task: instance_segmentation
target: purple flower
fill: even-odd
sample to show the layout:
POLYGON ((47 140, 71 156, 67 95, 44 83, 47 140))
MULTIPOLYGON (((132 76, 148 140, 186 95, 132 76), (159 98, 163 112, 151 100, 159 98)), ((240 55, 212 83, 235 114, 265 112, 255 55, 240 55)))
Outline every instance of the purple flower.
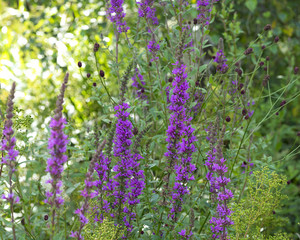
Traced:
MULTIPOLYGON (((3 194, 2 199, 6 200, 10 203, 11 213, 11 219, 14 239, 16 239, 15 231, 14 212, 13 207, 14 209, 14 205, 20 201, 19 197, 14 195, 13 188, 12 176, 16 169, 15 170, 16 162, 16 157, 18 156, 19 152, 15 149, 16 139, 17 138, 13 137, 14 131, 12 128, 13 122, 12 123, 13 113, 14 97, 16 84, 13 82, 9 97, 7 103, 7 109, 6 120, 4 126, 2 138, 0 148, 2 152, 2 156, 1 164, 5 164, 7 166, 9 179, 8 184, 9 182, 9 192, 7 195, 3 194)), ((2 167, 1 170, 2 172, 2 167)))
POLYGON ((193 134, 194 130, 191 126, 191 120, 193 119, 186 116, 187 109, 186 107, 186 103, 189 98, 189 94, 187 92, 189 85, 187 81, 186 66, 176 61, 175 66, 172 72, 175 76, 173 82, 172 80, 173 93, 170 100, 169 110, 172 112, 169 121, 169 125, 167 131, 167 137, 166 141, 168 142, 167 148, 168 150, 165 154, 168 159, 171 170, 173 166, 176 173, 176 181, 173 188, 172 195, 172 207, 170 212, 173 219, 176 220, 175 214, 182 210, 182 204, 184 195, 189 194, 189 192, 186 183, 195 179, 194 178, 193 173, 196 169, 195 165, 191 163, 192 157, 192 153, 195 152, 195 147, 193 143, 197 140, 193 134))
POLYGON ((83 205, 78 209, 74 212, 79 216, 80 220, 80 226, 79 231, 74 233, 69 236, 72 237, 76 236, 78 240, 81 239, 81 232, 84 226, 88 223, 88 219, 84 216, 88 210, 89 206, 89 200, 97 196, 97 192, 91 192, 92 188, 98 184, 98 181, 93 181, 93 177, 92 177, 96 163, 98 159, 98 158, 102 156, 102 151, 106 143, 105 139, 101 144, 99 144, 95 154, 94 155, 91 161, 88 171, 86 175, 85 183, 85 187, 81 194, 85 199, 83 205))
POLYGON ((190 238, 192 235, 193 234, 191 230, 189 234, 185 233, 188 232, 184 229, 179 232, 177 233, 182 237, 184 238, 182 239, 190 239, 190 238))
MULTIPOLYGON (((222 73, 226 73, 228 69, 228 65, 226 64, 227 60, 224 54, 222 49, 217 52, 215 57, 214 62, 218 63, 217 68, 217 72, 222 73)), ((236 81, 235 81, 236 83, 238 82, 236 81)), ((233 83, 234 85, 236 84, 234 83, 233 83)))
MULTIPOLYGON (((115 107, 117 120, 116 127, 116 134, 114 140, 114 156, 120 159, 118 162, 113 168, 114 176, 107 180, 106 184, 102 188, 107 197, 111 201, 104 200, 103 208, 106 212, 110 212, 110 216, 117 218, 118 224, 126 227, 128 232, 131 232, 133 228, 132 222, 135 218, 135 214, 133 211, 133 207, 141 201, 138 198, 139 194, 140 196, 145 185, 144 178, 144 171, 139 169, 140 162, 137 162, 143 158, 137 153, 133 153, 130 148, 132 143, 131 139, 133 136, 131 123, 128 119, 130 113, 126 111, 131 107, 126 103, 121 103, 115 107)), ((102 185, 106 179, 106 174, 99 171, 97 171, 102 185)), ((109 160, 103 158, 101 165, 107 166, 109 160)))
POLYGON ((149 42, 148 46, 147 46, 149 51, 152 55, 153 57, 150 61, 152 62, 157 60, 160 59, 156 56, 158 51, 160 50, 160 45, 156 43, 157 42, 153 39, 150 41, 149 42))
POLYGON ((51 133, 48 144, 48 148, 50 152, 51 157, 47 161, 47 165, 46 172, 50 173, 51 179, 46 182, 51 184, 51 190, 46 192, 46 197, 45 203, 48 203, 52 208, 52 228, 54 228, 54 224, 56 224, 54 220, 56 214, 56 210, 64 203, 64 199, 61 197, 62 189, 61 190, 62 183, 61 179, 63 170, 63 165, 67 160, 67 156, 63 154, 66 152, 66 147, 68 142, 67 137, 63 132, 66 122, 62 115, 63 105, 63 99, 69 74, 67 73, 65 77, 62 85, 60 94, 58 97, 56 104, 55 116, 51 119, 50 123, 51 133))
MULTIPOLYGON (((246 169, 244 170, 243 171, 244 174, 246 170, 251 170, 254 164, 255 163, 251 163, 251 159, 250 158, 246 161, 248 162, 244 161, 241 166, 242 167, 246 169)), ((249 174, 250 175, 254 172, 252 171, 250 171, 249 174)))
POLYGON ((210 191, 212 195, 212 201, 218 203, 215 216, 212 217, 210 221, 211 226, 211 230, 213 234, 211 239, 228 239, 227 234, 227 227, 233 224, 229 217, 230 217, 231 211, 228 207, 228 202, 233 196, 232 192, 226 188, 227 184, 230 182, 230 178, 227 178, 225 175, 228 170, 226 164, 226 160, 223 156, 222 149, 224 143, 223 142, 226 127, 224 124, 221 134, 219 134, 219 130, 218 119, 215 125, 210 124, 207 130, 209 138, 211 150, 207 154, 207 159, 204 165, 208 167, 208 172, 206 176, 210 184, 210 191), (219 136, 219 140, 214 140, 215 136, 219 136))
POLYGON ((229 218, 231 212, 227 205, 228 200, 232 198, 233 196, 232 192, 225 187, 231 179, 225 177, 225 173, 226 173, 228 169, 225 164, 226 160, 218 154, 216 149, 214 147, 211 152, 210 150, 207 154, 208 159, 205 163, 209 171, 206 176, 210 183, 210 192, 215 195, 218 202, 217 210, 216 212, 216 216, 211 218, 210 224, 212 224, 211 229, 213 233, 213 239, 219 238, 220 239, 227 239, 227 232, 226 228, 234 223, 229 218))
POLYGON ((128 28, 130 27, 126 26, 126 22, 124 19, 125 15, 126 15, 123 11, 123 6, 122 6, 124 1, 122 0, 110 0, 110 5, 112 5, 108 8, 107 13, 108 17, 111 22, 116 24, 119 33, 120 32, 126 32, 130 29, 128 28))
POLYGON ((139 98, 142 99, 146 99, 147 97, 144 92, 145 90, 144 85, 145 87, 145 82, 144 80, 143 82, 144 78, 140 73, 137 67, 135 70, 135 72, 132 78, 133 82, 132 86, 136 88, 137 88, 137 89, 136 93, 139 98), (138 82, 137 80, 137 76, 139 80, 138 82))
POLYGON ((212 6, 212 4, 219 1, 220 0, 197 0, 197 4, 198 10, 199 12, 197 17, 198 21, 196 21, 204 26, 208 26, 210 23, 210 18, 211 20, 210 14, 212 6))
POLYGON ((152 24, 154 25, 158 25, 159 23, 157 18, 155 14, 156 10, 154 7, 152 7, 154 0, 143 0, 139 2, 136 3, 140 6, 139 7, 138 11, 139 17, 143 17, 147 20, 145 21, 151 20, 152 24))

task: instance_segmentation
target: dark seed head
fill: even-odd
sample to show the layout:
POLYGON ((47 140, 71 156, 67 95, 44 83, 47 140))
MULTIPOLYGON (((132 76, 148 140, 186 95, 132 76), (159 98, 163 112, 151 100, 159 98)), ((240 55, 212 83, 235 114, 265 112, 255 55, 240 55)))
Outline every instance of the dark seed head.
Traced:
POLYGON ((196 20, 198 19, 194 18, 193 21, 195 25, 196 25, 198 21, 196 20))
POLYGON ((279 112, 274 113, 277 115, 279 115, 279 112))
POLYGON ((144 233, 144 231, 139 232, 143 235, 144 233))
POLYGON ((95 43, 94 46, 94 52, 97 52, 99 49, 100 45, 97 43, 95 43))
POLYGON ((244 54, 247 55, 251 54, 253 51, 253 49, 251 48, 249 48, 245 50, 244 54))
POLYGON ((104 77, 105 75, 104 71, 102 70, 101 69, 99 73, 101 77, 104 77))
POLYGON ((270 57, 268 55, 266 58, 266 61, 269 61, 270 59, 270 57))
POLYGON ((90 78, 91 74, 89 73, 87 73, 87 78, 90 78))
POLYGON ((241 93, 243 96, 245 94, 245 90, 242 90, 241 93))
POLYGON ((268 24, 264 27, 264 31, 268 31, 271 30, 271 26, 272 25, 268 24))
POLYGON ((94 82, 93 85, 95 88, 97 86, 96 82, 94 82))
POLYGON ((276 213, 273 209, 273 214, 277 214, 276 213))
POLYGON ((242 83, 240 83, 238 89, 241 90, 243 88, 244 84, 242 83))
POLYGON ((168 83, 169 81, 170 83, 173 82, 173 77, 171 77, 168 79, 168 83))
POLYGON ((48 219, 48 215, 45 215, 44 218, 45 221, 49 220, 48 219))
POLYGON ((245 120, 248 120, 249 119, 249 115, 247 115, 246 117, 245 115, 245 120))
POLYGON ((138 134, 138 129, 135 127, 133 130, 133 134, 136 135, 138 134))
POLYGON ((144 93, 145 91, 145 89, 143 87, 141 90, 141 93, 144 93))
POLYGON ((265 65, 264 64, 264 62, 262 61, 258 64, 261 66, 265 65))
POLYGON ((231 122, 229 121, 231 120, 229 116, 227 116, 226 119, 227 122, 231 122))
POLYGON ((82 66, 82 62, 79 61, 78 63, 78 67, 81 68, 82 66))
POLYGON ((24 227, 25 224, 25 220, 26 219, 22 218, 21 223, 24 227))
POLYGON ((274 41, 276 44, 279 40, 279 37, 277 35, 274 39, 274 41))
POLYGON ((300 130, 297 134, 297 136, 299 136, 300 138, 300 130))
POLYGON ((267 47, 265 45, 262 45, 261 49, 263 50, 267 47))
POLYGON ((191 21, 188 21, 188 24, 191 25, 191 21))
POLYGON ((264 71, 267 71, 269 69, 266 67, 264 67, 264 71))
POLYGON ((299 67, 296 66, 294 69, 294 74, 298 74, 299 70, 299 67))
POLYGON ((287 183, 288 185, 291 184, 291 180, 288 180, 287 183))
POLYGON ((151 67, 152 66, 152 62, 149 62, 149 66, 151 67))
POLYGON ((281 107, 285 105, 286 104, 286 100, 283 100, 280 104, 281 107))
POLYGON ((242 115, 246 116, 245 115, 247 114, 247 110, 245 109, 242 110, 242 115))

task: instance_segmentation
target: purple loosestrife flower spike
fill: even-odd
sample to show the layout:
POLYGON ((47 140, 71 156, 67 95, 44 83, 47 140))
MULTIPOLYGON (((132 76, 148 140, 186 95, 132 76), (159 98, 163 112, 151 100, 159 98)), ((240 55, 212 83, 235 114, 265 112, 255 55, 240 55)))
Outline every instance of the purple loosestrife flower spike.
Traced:
POLYGON ((210 221, 212 234, 212 239, 228 240, 227 231, 227 227, 235 223, 229 218, 231 211, 228 207, 228 202, 233 196, 232 192, 225 187, 231 179, 224 176, 228 169, 225 164, 226 160, 223 156, 222 149, 224 136, 226 127, 224 126, 222 130, 221 135, 217 144, 216 149, 211 142, 211 150, 207 154, 208 159, 205 163, 209 171, 206 176, 210 184, 210 191, 213 195, 212 199, 218 201, 216 216, 212 217, 210 221))
POLYGON ((85 199, 83 205, 78 209, 74 212, 80 217, 80 222, 81 222, 80 226, 79 231, 73 232, 72 230, 70 237, 74 237, 78 239, 79 240, 84 238, 81 236, 81 232, 83 228, 88 222, 88 220, 85 215, 89 207, 89 200, 97 196, 97 192, 91 192, 93 186, 97 185, 97 181, 93 181, 93 177, 92 177, 94 170, 96 164, 98 159, 102 154, 103 149, 106 143, 105 139, 101 144, 99 144, 95 154, 94 155, 91 161, 88 171, 86 175, 85 183, 85 187, 81 194, 85 199))
POLYGON ((218 63, 217 68, 217 72, 222 73, 226 73, 228 69, 228 65, 226 64, 227 60, 225 56, 223 50, 224 52, 224 45, 223 40, 221 37, 219 40, 219 48, 218 52, 217 52, 215 57, 214 62, 218 63))
POLYGON ((108 17, 111 22, 116 24, 118 32, 126 32, 130 29, 128 28, 130 27, 126 26, 126 22, 124 19, 124 18, 126 14, 124 13, 123 6, 122 6, 124 2, 123 0, 110 0, 110 6, 107 11, 107 13, 108 17))
POLYGON ((136 93, 138 97, 139 98, 145 100, 143 99, 147 99, 147 97, 144 92, 145 83, 144 78, 139 71, 137 67, 135 70, 135 72, 132 78, 133 82, 132 86, 136 88, 137 89, 136 93), (138 81, 137 82, 137 77, 140 80, 138 81))
POLYGON ((227 60, 223 52, 223 50, 219 50, 216 54, 214 61, 214 62, 218 63, 217 68, 217 72, 222 73, 226 73, 228 69, 228 65, 226 64, 227 60))
POLYGON ((17 83, 13 82, 9 97, 7 103, 7 109, 6 120, 4 126, 2 139, 1 144, 1 149, 2 153, 8 153, 4 158, 2 154, 2 159, 1 164, 5 164, 10 172, 8 173, 9 179, 9 192, 7 195, 3 194, 1 198, 7 200, 10 204, 11 220, 12 224, 13 238, 15 240, 16 238, 15 228, 14 211, 14 204, 18 203, 20 199, 14 194, 13 189, 12 175, 17 170, 15 169, 16 163, 16 157, 18 156, 19 152, 15 149, 16 139, 17 138, 13 137, 14 132, 12 128, 13 122, 12 123, 13 113, 14 96, 15 92, 16 84, 17 83))
POLYGON ((54 118, 51 119, 50 123, 51 133, 48 144, 48 148, 50 151, 51 157, 47 161, 47 165, 46 172, 50 173, 51 179, 46 182, 51 184, 51 190, 46 192, 46 197, 45 203, 47 203, 51 206, 52 218, 51 225, 52 223, 52 236, 54 233, 55 220, 56 210, 64 203, 64 199, 61 197, 62 189, 61 190, 62 183, 61 179, 63 170, 63 165, 67 160, 67 155, 64 155, 68 141, 67 139, 67 135, 64 134, 63 130, 65 126, 66 122, 62 115, 63 105, 63 101, 64 95, 68 80, 69 74, 67 73, 64 79, 56 104, 56 108, 54 118))
POLYGON ((174 65, 176 66, 172 72, 175 76, 172 83, 173 89, 173 95, 171 96, 169 110, 172 112, 169 120, 169 124, 167 132, 167 137, 166 141, 168 142, 167 148, 168 150, 165 154, 169 161, 169 166, 172 170, 174 166, 176 174, 176 181, 173 188, 172 195, 172 207, 170 212, 173 220, 177 220, 175 214, 181 211, 184 196, 189 193, 188 189, 186 185, 189 181, 194 180, 193 173, 196 169, 195 165, 191 163, 192 157, 192 153, 195 152, 195 147, 192 143, 197 140, 193 134, 194 130, 189 123, 193 119, 186 116, 187 110, 186 103, 189 98, 189 94, 187 92, 189 85, 187 81, 186 66, 177 61, 174 65))
POLYGON ((156 42, 154 36, 150 42, 149 40, 149 43, 147 47, 149 51, 152 54, 153 58, 149 61, 152 62, 157 60, 160 59, 156 56, 158 51, 160 50, 160 45, 157 43, 156 42))
POLYGON ((153 25, 158 25, 159 23, 157 18, 155 14, 156 10, 153 6, 154 0, 143 0, 139 2, 136 3, 140 6, 139 7, 138 11, 139 17, 143 18, 144 17, 148 22, 150 19, 153 25))
MULTIPOLYGON (((212 9, 212 4, 219 1, 220 0, 197 0, 198 14, 197 19, 197 23, 201 24, 204 28, 204 26, 208 26, 210 23, 210 18, 211 20, 210 13, 212 9)), ((195 20, 194 21, 195 23, 195 20)))
POLYGON ((160 45, 156 42, 154 34, 154 30, 151 28, 151 24, 154 25, 158 25, 159 23, 157 18, 155 14, 156 10, 153 6, 154 0, 142 0, 136 4, 140 5, 139 6, 138 13, 139 13, 139 17, 144 18, 145 18, 147 25, 149 29, 148 31, 151 33, 152 33, 152 38, 149 42, 147 47, 149 51, 152 55, 153 57, 150 61, 150 63, 154 61, 158 60, 157 53, 160 49, 160 45))
POLYGON ((115 107, 117 120, 116 127, 116 134, 114 140, 114 156, 120 159, 118 163, 113 168, 114 175, 112 180, 109 180, 105 188, 104 189, 110 192, 107 196, 113 199, 110 203, 106 202, 106 206, 104 206, 106 211, 111 210, 111 217, 117 217, 118 224, 126 227, 128 235, 132 231, 133 227, 131 223, 135 218, 135 214, 133 211, 134 206, 140 202, 137 196, 141 195, 143 189, 145 185, 144 178, 144 172, 138 168, 140 164, 138 161, 143 158, 137 153, 133 153, 130 148, 132 144, 131 138, 133 137, 132 129, 132 125, 128 118, 130 113, 126 111, 131 107, 126 103, 122 102, 115 107))

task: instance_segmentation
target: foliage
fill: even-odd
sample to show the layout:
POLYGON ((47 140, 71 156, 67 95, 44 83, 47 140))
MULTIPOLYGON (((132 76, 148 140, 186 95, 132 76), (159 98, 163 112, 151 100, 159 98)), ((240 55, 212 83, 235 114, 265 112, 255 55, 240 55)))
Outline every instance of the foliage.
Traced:
POLYGON ((286 185, 286 177, 270 171, 268 167, 264 167, 263 169, 255 171, 249 180, 247 192, 246 196, 238 202, 233 205, 233 211, 232 218, 235 223, 234 228, 235 232, 232 236, 232 239, 258 239, 260 235, 268 236, 270 234, 280 226, 282 226, 285 222, 279 219, 275 216, 277 211, 283 206, 283 201, 288 197, 282 194, 282 190, 286 185))
POLYGON ((110 221, 108 218, 104 218, 103 222, 100 222, 94 223, 94 218, 96 213, 97 202, 96 204, 95 200, 91 200, 90 204, 90 208, 87 216, 89 220, 89 222, 85 227, 83 237, 84 235, 84 239, 91 240, 108 240, 117 239, 121 237, 124 233, 124 229, 123 231, 119 226, 115 226, 115 225, 114 221, 110 221))

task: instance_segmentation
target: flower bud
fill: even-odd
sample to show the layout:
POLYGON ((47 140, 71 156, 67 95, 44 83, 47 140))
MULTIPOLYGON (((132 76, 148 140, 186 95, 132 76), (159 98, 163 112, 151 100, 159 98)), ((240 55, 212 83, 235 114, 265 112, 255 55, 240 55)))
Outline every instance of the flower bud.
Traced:
POLYGON ((101 69, 99 73, 101 77, 104 77, 105 75, 104 71, 102 70, 101 69))

